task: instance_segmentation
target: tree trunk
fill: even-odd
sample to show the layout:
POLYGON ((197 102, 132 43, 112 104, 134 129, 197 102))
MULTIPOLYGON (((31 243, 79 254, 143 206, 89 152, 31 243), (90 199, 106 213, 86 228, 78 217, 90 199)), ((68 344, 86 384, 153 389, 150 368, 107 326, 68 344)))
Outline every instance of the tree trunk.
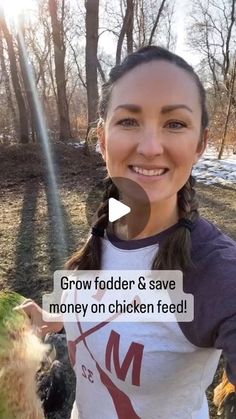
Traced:
POLYGON ((236 73, 236 54, 235 52, 235 57, 233 71, 231 82, 231 86, 229 94, 229 100, 228 102, 227 113, 224 127, 224 131, 221 146, 218 156, 218 159, 221 159, 224 151, 226 139, 226 136, 228 128, 228 124, 230 115, 232 100, 233 96, 234 88, 236 73))
POLYGON ((166 0, 162 0, 156 19, 151 32, 149 40, 148 45, 151 45, 152 44, 154 35, 157 27, 160 20, 161 15, 165 4, 166 0))
MULTIPOLYGON (((31 131, 32 141, 35 142, 36 126, 35 116, 34 111, 34 102, 32 94, 30 85, 28 80, 27 69, 27 65, 24 61, 24 53, 21 48, 24 48, 24 44, 22 47, 19 37, 19 33, 17 36, 17 42, 19 53, 19 59, 22 76, 25 90, 26 97, 28 102, 28 108, 29 108, 31 131)), ((23 22, 20 29, 21 31, 23 44, 24 42, 24 27, 23 22)))
POLYGON ((2 73, 2 75, 5 87, 6 95, 7 100, 8 110, 12 116, 14 129, 15 129, 15 132, 18 136, 18 124, 17 120, 16 111, 13 103, 12 92, 10 82, 9 75, 7 71, 5 61, 3 49, 3 40, 1 30, 0 33, 0 58, 2 73))
MULTIPOLYGON (((49 10, 51 19, 52 29, 52 34, 54 50, 55 72, 56 81, 57 89, 57 102, 59 118, 60 129, 59 138, 63 141, 68 140, 71 136, 69 113, 66 91, 65 63, 65 45, 64 40, 63 17, 61 22, 59 21, 58 16, 58 4, 57 0, 49 0, 49 10)), ((62 8, 64 8, 64 1, 62 0, 62 8)))
POLYGON ((103 83, 107 82, 106 81, 106 77, 105 74, 103 70, 100 62, 98 58, 97 66, 98 64, 98 71, 101 77, 103 83))
POLYGON ((128 21, 126 34, 127 36, 127 50, 128 54, 132 53, 133 51, 133 32, 134 14, 134 0, 127 0, 127 7, 129 10, 128 21))
POLYGON ((29 142, 28 120, 27 116, 27 112, 25 102, 22 93, 18 73, 16 57, 14 49, 12 36, 9 31, 5 20, 4 13, 0 7, 0 31, 1 29, 6 40, 8 52, 12 82, 17 103, 18 106, 20 127, 20 142, 24 144, 29 142))
POLYGON ((227 88, 229 83, 227 83, 229 69, 230 67, 230 41, 232 37, 232 30, 234 26, 235 22, 235 6, 236 2, 235 0, 231 0, 231 5, 230 22, 228 28, 226 40, 225 50, 224 59, 224 81, 227 88))
POLYGON ((131 35, 129 25, 132 24, 133 20, 134 8, 134 1, 132 0, 127 0, 126 6, 126 10, 122 26, 118 40, 117 44, 116 55, 116 65, 120 64, 121 60, 122 45, 123 45, 124 40, 126 33, 127 35, 127 44, 128 48, 130 47, 131 49, 131 41, 133 45, 133 34, 131 38, 131 35), (129 46, 128 47, 128 42, 129 42, 129 46))
POLYGON ((99 0, 85 0, 86 14, 86 83, 87 89, 88 111, 88 133, 91 123, 97 120, 98 89, 97 75, 98 61, 97 55, 98 37, 98 30, 99 8, 99 0))

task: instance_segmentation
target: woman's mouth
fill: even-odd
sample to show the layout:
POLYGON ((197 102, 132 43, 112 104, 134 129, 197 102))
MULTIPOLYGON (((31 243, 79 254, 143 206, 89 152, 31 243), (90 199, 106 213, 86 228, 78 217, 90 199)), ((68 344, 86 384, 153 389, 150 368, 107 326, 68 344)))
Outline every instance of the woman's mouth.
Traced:
POLYGON ((151 177, 161 176, 165 174, 169 169, 167 168, 160 168, 150 169, 144 168, 139 166, 129 165, 130 170, 131 170, 136 173, 144 176, 151 177))

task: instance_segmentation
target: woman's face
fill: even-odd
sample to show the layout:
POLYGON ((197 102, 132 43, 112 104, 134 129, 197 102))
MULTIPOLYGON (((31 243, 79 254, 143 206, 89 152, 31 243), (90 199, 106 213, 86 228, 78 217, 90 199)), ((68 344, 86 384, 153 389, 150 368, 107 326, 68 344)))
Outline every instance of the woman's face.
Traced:
POLYGON ((100 134, 100 145, 107 167, 110 178, 119 177, 134 180, 145 190, 151 203, 156 203, 169 198, 173 198, 186 182, 191 173, 192 167, 197 161, 205 149, 207 131, 203 136, 204 141, 199 144, 201 132, 201 110, 199 93, 194 79, 184 70, 169 62, 162 60, 142 64, 131 70, 115 83, 111 95, 104 128, 100 134))

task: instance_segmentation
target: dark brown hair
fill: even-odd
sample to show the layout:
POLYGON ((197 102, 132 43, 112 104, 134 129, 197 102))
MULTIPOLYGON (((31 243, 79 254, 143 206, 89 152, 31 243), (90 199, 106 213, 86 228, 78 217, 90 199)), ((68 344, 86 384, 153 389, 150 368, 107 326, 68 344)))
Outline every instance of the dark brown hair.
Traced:
MULTIPOLYGON (((208 115, 206 107, 206 98, 205 91, 201 82, 191 66, 183 59, 177 55, 163 48, 156 46, 148 46, 140 49, 126 57, 121 64, 114 67, 110 72, 109 79, 102 87, 102 92, 98 110, 101 119, 105 121, 114 83, 127 73, 137 66, 141 64, 156 60, 165 60, 176 65, 191 74, 198 88, 201 108, 201 142, 204 131, 208 124, 208 115)), ((185 226, 179 226, 166 240, 160 247, 155 257, 152 265, 152 269, 180 269, 184 272, 188 268, 192 266, 191 255, 192 246, 191 239, 191 231, 185 226)), ((90 269, 92 270, 101 269, 102 245, 101 237, 94 235, 90 235, 85 245, 69 259, 66 265, 66 269, 90 269)), ((195 181, 192 174, 178 193, 178 201, 179 217, 187 219, 195 223, 199 216, 198 211, 198 202, 196 198, 194 189, 195 181)), ((112 197, 118 199, 119 195, 118 189, 108 176, 105 181, 105 190, 102 202, 97 212, 97 217, 93 227, 97 228, 102 231, 105 230, 108 224, 108 199, 112 197)))

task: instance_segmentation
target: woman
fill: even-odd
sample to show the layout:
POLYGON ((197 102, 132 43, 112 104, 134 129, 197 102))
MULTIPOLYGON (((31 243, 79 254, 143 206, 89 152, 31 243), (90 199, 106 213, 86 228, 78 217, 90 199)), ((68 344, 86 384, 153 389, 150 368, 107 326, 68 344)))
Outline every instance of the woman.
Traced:
MULTIPOLYGON (((236 244, 211 223, 199 216, 191 169, 206 149, 208 133, 208 117, 205 101, 205 91, 198 77, 193 70, 183 59, 160 47, 150 46, 141 49, 125 58, 121 64, 112 69, 109 80, 103 87, 99 109, 100 117, 98 129, 99 142, 108 173, 107 186, 92 232, 85 246, 69 260, 66 267, 70 269, 172 269, 182 269, 184 277, 184 292, 194 294, 194 318, 193 322, 131 323, 109 323, 96 325, 93 330, 82 323, 69 325, 65 324, 70 355, 77 377, 77 392, 72 417, 108 419, 157 419, 194 419, 207 419, 209 416, 205 390, 212 381, 222 350, 227 358, 227 374, 231 384, 236 385, 236 244), (132 207, 132 215, 112 223, 108 221, 108 198, 116 198, 132 207), (146 205, 141 204, 140 197, 128 188, 119 191, 118 178, 137 184, 144 190, 150 205, 150 212, 147 220, 146 205), (137 225, 143 225, 143 229, 137 229, 137 225)), ((40 309, 34 305, 34 314, 40 318, 40 309)), ((53 326, 40 323, 47 330, 53 326)))

